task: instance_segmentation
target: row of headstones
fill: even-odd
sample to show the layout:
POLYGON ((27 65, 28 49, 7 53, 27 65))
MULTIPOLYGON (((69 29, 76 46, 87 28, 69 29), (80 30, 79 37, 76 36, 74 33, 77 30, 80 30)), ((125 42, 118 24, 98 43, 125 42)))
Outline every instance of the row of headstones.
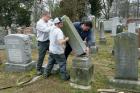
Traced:
MULTIPOLYGON (((5 68, 6 71, 14 71, 18 72, 31 70, 34 66, 35 68, 35 63, 36 62, 32 61, 31 54, 31 46, 30 39, 28 35, 20 34, 12 34, 5 37, 6 50, 8 58, 5 68)), ((93 64, 91 62, 90 58, 86 56, 75 56, 72 63, 71 72, 71 85, 74 86, 75 86, 75 84, 86 86, 86 88, 87 88, 91 87, 89 86, 92 80, 93 72, 93 64)), ((75 48, 75 51, 76 55, 80 55, 84 53, 85 51, 86 46, 80 37, 78 33, 70 20, 67 16, 65 16, 63 17, 64 27, 63 25, 64 34, 70 38, 69 43, 74 50, 75 48)))
MULTIPOLYGON (((128 30, 127 32, 123 32, 123 26, 119 24, 118 20, 117 18, 113 20, 112 25, 110 24, 107 25, 111 25, 109 30, 113 31, 112 32, 112 35, 114 39, 114 53, 116 65, 116 69, 115 76, 113 80, 111 78, 111 82, 119 83, 132 84, 139 84, 138 81, 138 56, 139 58, 138 49, 139 40, 140 38, 137 36, 140 36, 140 29, 137 29, 135 23, 129 23, 128 26, 128 30), (137 35, 136 31, 136 29, 138 33, 137 35)), ((104 32, 106 28, 103 27, 106 25, 106 22, 100 21, 98 21, 97 29, 98 29, 100 34, 100 38, 104 38, 102 39, 105 40, 104 32)))
MULTIPOLYGON (((131 33, 125 32, 127 33, 121 33, 115 36, 115 48, 116 68, 116 74, 115 78, 124 79, 138 80, 138 76, 137 53, 137 44, 138 46, 137 36, 135 33, 131 33)), ((8 56, 8 60, 6 64, 6 70, 11 71, 22 71, 29 70, 33 67, 35 67, 35 62, 32 61, 31 56, 31 47, 30 40, 28 35, 19 34, 15 34, 13 35, 9 35, 5 37, 5 41, 7 54, 8 56)), ((81 85, 86 86, 86 88, 89 88, 89 86, 91 83, 93 75, 93 65, 91 62, 90 58, 85 56, 81 56, 77 57, 75 56, 72 63, 71 74, 71 84, 72 86, 76 86, 81 85)), ((86 47, 84 43, 81 39, 79 35, 76 30, 67 16, 64 16, 63 18, 64 24, 63 31, 64 29, 64 34, 70 38, 69 42, 72 48, 76 50, 77 51, 75 51, 77 55, 83 54, 84 52, 85 47, 86 47)))

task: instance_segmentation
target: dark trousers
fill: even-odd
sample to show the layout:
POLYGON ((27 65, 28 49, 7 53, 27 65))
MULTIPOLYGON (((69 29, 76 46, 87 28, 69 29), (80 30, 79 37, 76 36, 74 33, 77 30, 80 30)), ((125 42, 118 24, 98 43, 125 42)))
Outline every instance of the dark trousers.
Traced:
POLYGON ((68 76, 66 69, 66 59, 64 54, 57 54, 49 53, 48 62, 47 66, 44 71, 45 76, 46 75, 50 74, 53 67, 55 63, 59 64, 60 70, 60 74, 62 79, 66 78, 67 74, 68 76))
POLYGON ((65 54, 64 52, 66 59, 66 61, 68 57, 72 50, 72 49, 68 42, 66 43, 65 54))
POLYGON ((49 50, 49 40, 42 42, 38 41, 38 48, 39 56, 38 54, 39 58, 38 56, 37 69, 38 71, 42 71, 42 66, 44 59, 44 58, 46 54, 47 50, 49 50))

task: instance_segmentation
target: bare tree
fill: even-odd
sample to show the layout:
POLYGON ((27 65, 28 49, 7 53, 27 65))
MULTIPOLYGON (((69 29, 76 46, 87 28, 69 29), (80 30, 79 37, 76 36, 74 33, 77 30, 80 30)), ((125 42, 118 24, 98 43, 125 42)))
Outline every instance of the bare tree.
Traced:
POLYGON ((110 14, 110 12, 112 5, 113 0, 102 0, 102 12, 107 20, 108 18, 109 20, 110 14))

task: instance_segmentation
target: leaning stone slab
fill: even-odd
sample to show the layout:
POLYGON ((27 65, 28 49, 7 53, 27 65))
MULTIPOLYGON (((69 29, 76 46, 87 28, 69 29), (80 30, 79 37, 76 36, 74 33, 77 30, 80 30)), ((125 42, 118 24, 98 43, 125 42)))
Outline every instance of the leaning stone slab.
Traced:
POLYGON ((69 37, 70 40, 68 41, 73 50, 75 51, 76 55, 80 55, 85 53, 86 46, 80 36, 76 30, 76 29, 70 20, 67 16, 63 16, 62 18, 63 22, 63 29, 62 29, 65 35, 65 36, 69 37))
POLYGON ((90 58, 86 57, 75 57, 73 60, 72 66, 70 74, 71 78, 71 85, 77 85, 78 86, 79 85, 85 87, 85 88, 90 86, 91 83, 93 78, 93 64, 91 62, 90 58))
POLYGON ((122 32, 124 33, 120 33, 115 36, 114 41, 114 51, 115 55, 116 67, 115 79, 133 80, 138 80, 138 38, 137 34, 128 32, 122 32))

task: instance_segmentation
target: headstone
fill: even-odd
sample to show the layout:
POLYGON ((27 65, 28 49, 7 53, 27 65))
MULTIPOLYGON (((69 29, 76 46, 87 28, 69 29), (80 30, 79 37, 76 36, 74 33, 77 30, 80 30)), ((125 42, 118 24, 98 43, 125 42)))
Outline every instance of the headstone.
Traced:
POLYGON ((110 20, 105 20, 104 23, 104 31, 109 32, 113 31, 112 30, 112 26, 110 25, 112 25, 112 21, 110 20))
POLYGON ((5 47, 4 38, 7 34, 7 31, 3 29, 5 28, 1 27, 0 28, 0 49, 4 49, 5 47))
POLYGON ((124 33, 120 33, 115 36, 114 41, 114 49, 115 55, 116 67, 116 71, 115 78, 118 79, 134 80, 138 80, 138 38, 136 34, 134 33, 126 32, 122 32, 124 33))
POLYGON ((95 33, 97 29, 96 26, 96 18, 94 16, 92 20, 93 28, 91 31, 91 36, 92 34, 91 38, 92 42, 90 49, 92 54, 93 52, 95 55, 98 51, 98 48, 96 44, 96 33, 95 33))
POLYGON ((35 62, 32 61, 31 54, 31 48, 30 39, 28 35, 18 34, 10 34, 12 35, 8 35, 5 37, 5 41, 7 56, 7 63, 5 63, 6 67, 5 65, 5 70, 7 71, 20 72, 30 70, 34 67, 35 67, 35 62))
POLYGON ((38 47, 37 44, 37 40, 35 35, 33 34, 28 34, 28 35, 30 39, 31 44, 31 48, 34 49, 38 47))
POLYGON ((12 23, 11 26, 11 32, 12 34, 16 34, 17 32, 17 25, 14 23, 12 23))
POLYGON ((100 23, 100 33, 99 31, 100 35, 100 43, 102 44, 106 44, 106 40, 104 32, 104 25, 102 20, 100 23))
POLYGON ((128 32, 135 33, 136 33, 136 24, 134 23, 129 23, 128 26, 128 32))
POLYGON ((120 24, 119 19, 119 17, 116 17, 112 18, 112 36, 115 36, 116 35, 117 25, 119 25, 120 24))
POLYGON ((117 31, 116 32, 117 34, 123 32, 123 26, 121 25, 117 25, 117 31))
POLYGON ((85 53, 86 46, 80 36, 76 30, 76 29, 70 20, 67 16, 63 16, 62 18, 63 22, 63 28, 62 29, 65 35, 65 36, 69 37, 70 40, 68 41, 73 50, 75 51, 76 55, 80 55, 85 53))
POLYGON ((71 78, 71 83, 72 81, 71 85, 75 85, 74 84, 78 86, 79 85, 83 86, 87 87, 85 86, 90 86, 91 83, 93 78, 93 64, 91 62, 90 58, 86 57, 76 57, 73 59, 72 66, 70 74, 71 78))

